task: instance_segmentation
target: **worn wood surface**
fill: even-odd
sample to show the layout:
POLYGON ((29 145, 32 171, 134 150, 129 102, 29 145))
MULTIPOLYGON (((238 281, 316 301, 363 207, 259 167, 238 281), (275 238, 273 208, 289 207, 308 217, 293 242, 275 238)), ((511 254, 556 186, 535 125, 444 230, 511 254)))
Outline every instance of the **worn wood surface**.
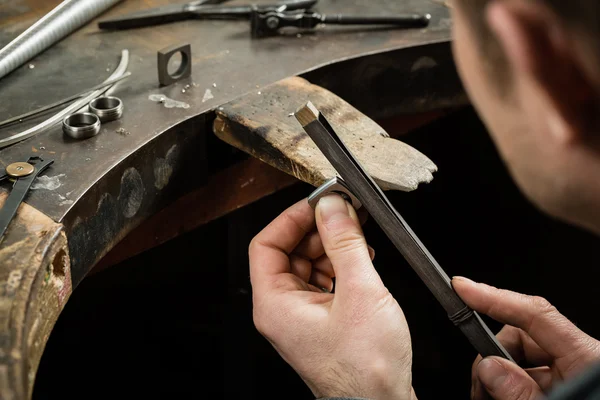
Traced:
MULTIPOLYGON (((23 204, 10 226, 0 249, 0 398, 4 400, 26 399, 30 397, 37 368, 50 333, 72 290, 71 283, 69 256, 66 237, 63 227, 27 204, 23 204)), ((7 196, 3 191, 0 195, 0 204, 3 204, 7 196)))
POLYGON ((213 129, 219 138, 237 148, 307 183, 318 186, 336 175, 335 170, 293 117, 293 113, 310 100, 325 115, 352 152, 384 190, 413 191, 421 184, 430 182, 437 168, 433 162, 417 150, 389 136, 379 125, 333 93, 312 84, 301 78, 293 77, 269 86, 254 94, 238 99, 219 107, 213 129))

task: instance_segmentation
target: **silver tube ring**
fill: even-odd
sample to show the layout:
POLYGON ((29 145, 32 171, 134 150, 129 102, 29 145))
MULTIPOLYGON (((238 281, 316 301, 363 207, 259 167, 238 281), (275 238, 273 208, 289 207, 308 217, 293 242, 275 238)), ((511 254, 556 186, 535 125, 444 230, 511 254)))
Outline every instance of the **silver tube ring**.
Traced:
POLYGON ((99 117, 101 122, 105 122, 112 121, 118 119, 122 116, 124 106, 122 100, 116 97, 108 96, 103 96, 105 97, 100 97, 93 100, 89 103, 89 111, 99 117))
POLYGON ((78 113, 67 116, 63 121, 63 132, 74 139, 84 139, 92 137, 99 133, 101 124, 98 116, 91 113, 78 113))

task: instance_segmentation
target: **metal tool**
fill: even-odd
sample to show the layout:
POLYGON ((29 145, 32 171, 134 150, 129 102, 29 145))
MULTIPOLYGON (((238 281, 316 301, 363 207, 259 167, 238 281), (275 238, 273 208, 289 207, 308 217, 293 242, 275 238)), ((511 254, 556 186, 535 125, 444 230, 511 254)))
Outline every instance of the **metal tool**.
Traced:
POLYGON ((97 116, 102 123, 112 121, 121 118, 123 113, 124 107, 122 100, 116 97, 112 96, 105 96, 92 100, 89 104, 89 111, 97 116))
MULTIPOLYGON (((100 21, 97 26, 101 29, 113 29, 111 30, 138 28, 172 22, 193 19, 249 19, 251 14, 253 5, 239 5, 225 6, 213 5, 218 3, 222 3, 228 0, 204 0, 183 4, 177 4, 156 8, 146 10, 125 15, 116 18, 100 21)), ((288 0, 270 4, 261 4, 257 6, 259 10, 276 10, 285 11, 310 9, 316 4, 318 0, 288 0)))
POLYGON ((167 86, 187 77, 191 76, 192 66, 192 59, 191 44, 185 44, 183 45, 173 45, 165 48, 158 51, 157 56, 157 66, 159 82, 160 86, 167 86), (181 63, 178 69, 173 74, 169 74, 168 67, 170 59, 177 53, 181 53, 181 63))
MULTIPOLYGON (((311 102, 295 113, 297 119, 311 138, 340 175, 346 186, 361 202, 366 209, 444 308, 452 322, 458 326, 473 346, 483 357, 498 356, 511 360, 511 356, 498 341, 477 313, 470 309, 453 290, 450 279, 377 185, 351 153, 326 119, 311 102)), ((321 195, 326 192, 322 190, 321 195)))
POLYGON ((14 183, 12 189, 0 211, 0 243, 10 223, 16 214, 19 207, 25 198, 34 180, 47 168, 55 161, 53 160, 44 160, 39 157, 30 157, 27 161, 14 163, 7 166, 4 174, 0 175, 0 182, 9 179, 14 179, 14 183))
POLYGON ((259 9, 254 9, 251 15, 251 27, 252 37, 258 38, 278 35, 283 28, 294 28, 304 30, 316 28, 319 24, 351 25, 382 25, 405 29, 412 28, 422 28, 428 26, 431 18, 429 14, 422 15, 418 14, 404 15, 380 16, 352 16, 340 14, 329 15, 325 15, 313 12, 308 12, 262 11, 259 9))
POLYGON ((0 50, 0 79, 8 74, 24 63, 42 52, 63 38, 122 0, 65 0, 24 32, 0 50))
POLYGON ((10 125, 17 122, 22 122, 30 118, 52 109, 71 102, 86 95, 99 89, 107 88, 110 86, 129 77, 132 73, 128 72, 114 79, 110 79, 100 84, 94 86, 86 90, 71 96, 29 112, 13 117, 4 121, 0 122, 0 128, 10 125))
MULTIPOLYGON (((64 117, 88 105, 91 100, 101 95, 113 86, 109 86, 95 91, 86 96, 81 98, 51 117, 37 125, 25 131, 0 139, 0 149, 34 136, 42 132, 55 126, 63 121, 64 117)), ((124 75, 128 66, 129 60, 129 54, 128 50, 123 50, 121 56, 121 61, 115 70, 104 83, 124 75)))
POLYGON ((97 115, 90 113, 77 113, 66 117, 63 121, 63 132, 72 138, 80 140, 92 137, 99 133, 101 125, 100 119, 97 115))

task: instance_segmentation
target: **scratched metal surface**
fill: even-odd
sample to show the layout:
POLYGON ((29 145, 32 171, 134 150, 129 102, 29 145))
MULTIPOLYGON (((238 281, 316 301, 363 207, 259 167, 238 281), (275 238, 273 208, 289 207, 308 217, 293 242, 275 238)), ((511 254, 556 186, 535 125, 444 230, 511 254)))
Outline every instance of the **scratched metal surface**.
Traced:
MULTIPOLYGON (((428 44, 443 43, 442 53, 448 53, 447 44, 450 38, 450 22, 448 9, 435 0, 321 0, 317 10, 325 13, 382 14, 413 12, 433 14, 430 28, 415 30, 371 30, 328 27, 316 33, 252 40, 249 35, 249 23, 244 21, 188 21, 133 30, 108 32, 98 30, 94 21, 0 81, 0 120, 31 110, 103 81, 118 64, 120 51, 128 48, 131 57, 129 67, 132 77, 119 85, 114 94, 122 98, 125 104, 125 112, 121 120, 105 124, 98 136, 82 141, 73 141, 64 136, 60 127, 0 151, 0 163, 7 164, 34 154, 54 158, 56 162, 26 201, 55 220, 65 223, 69 235, 74 277, 76 283, 97 260, 134 226, 185 190, 202 181, 188 172, 192 168, 197 168, 203 156, 206 135, 210 135, 210 111, 233 99, 290 76, 311 72, 317 80, 319 70, 324 72, 323 80, 344 92, 352 60, 385 60, 385 68, 397 59, 399 49, 424 47, 428 44), (156 67, 156 51, 166 46, 186 42, 191 44, 193 56, 192 77, 166 88, 159 88, 156 67), (148 99, 157 94, 188 104, 188 108, 169 108, 148 99), (115 132, 122 127, 130 134, 122 135, 115 132), (338 63, 340 67, 339 79, 335 78, 338 63)), ((59 2, 46 0, 0 0, 0 46, 7 43, 59 2)), ((169 3, 165 0, 126 0, 105 13, 102 18, 169 3)), ((0 130, 0 138, 22 130, 30 125, 23 124, 0 130)), ((348 101, 359 100, 368 87, 350 91, 348 101)), ((437 64, 435 59, 423 63, 406 67, 409 71, 437 64)), ((438 76, 422 75, 426 81, 439 80, 438 76)), ((459 93, 460 87, 452 84, 448 90, 459 93)), ((360 62, 367 76, 371 66, 360 62)), ((443 67, 453 69, 450 60, 443 67)))

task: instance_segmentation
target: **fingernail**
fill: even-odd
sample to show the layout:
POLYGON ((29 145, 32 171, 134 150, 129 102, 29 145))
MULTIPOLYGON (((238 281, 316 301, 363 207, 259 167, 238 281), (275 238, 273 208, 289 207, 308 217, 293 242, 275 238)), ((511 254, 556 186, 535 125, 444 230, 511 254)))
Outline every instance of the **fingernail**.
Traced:
POLYGON ((452 278, 452 282, 458 281, 469 284, 475 284, 477 283, 467 278, 460 276, 455 276, 453 277, 452 278))
POLYGON ((502 385, 508 375, 507 370, 497 361, 493 359, 486 358, 479 363, 477 367, 477 374, 479 378, 485 387, 491 392, 496 392, 502 385))
POLYGON ((338 195, 329 195, 320 199, 318 205, 319 211, 323 222, 326 223, 339 219, 346 218, 350 216, 348 205, 342 197, 338 195))

